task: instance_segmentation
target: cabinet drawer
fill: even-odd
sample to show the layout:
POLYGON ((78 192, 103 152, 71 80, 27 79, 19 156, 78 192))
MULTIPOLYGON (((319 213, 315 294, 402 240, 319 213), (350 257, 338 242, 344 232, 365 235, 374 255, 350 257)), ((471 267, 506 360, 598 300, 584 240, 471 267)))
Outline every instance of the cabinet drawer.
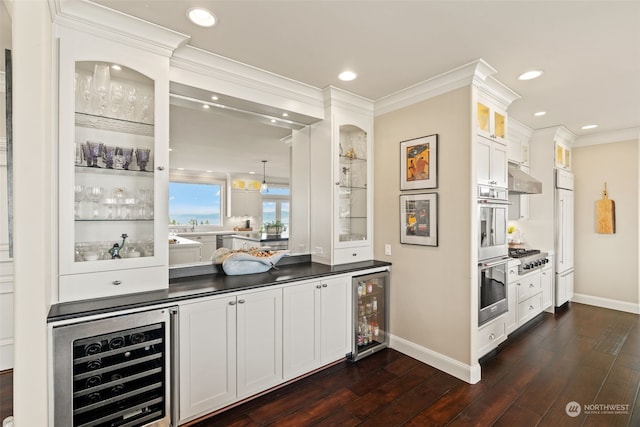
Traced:
POLYGON ((59 302, 119 295, 153 290, 164 289, 168 287, 168 269, 164 267, 154 267, 126 270, 59 276, 59 302))
POLYGON ((519 325, 522 325, 534 317, 538 314, 542 312, 542 293, 537 293, 539 294, 533 296, 526 300, 519 303, 518 308, 518 321, 519 325))
POLYGON ((362 247, 346 248, 340 249, 336 249, 334 253, 335 255, 334 264, 341 264, 371 260, 373 257, 372 248, 369 246, 364 246, 362 247))
POLYGON ((503 316, 489 323, 484 325, 478 329, 478 340, 479 358, 495 348, 506 339, 505 324, 505 317, 503 316))
POLYGON ((532 296, 542 291, 540 275, 540 271, 522 278, 516 282, 518 295, 518 304, 528 299, 532 296))

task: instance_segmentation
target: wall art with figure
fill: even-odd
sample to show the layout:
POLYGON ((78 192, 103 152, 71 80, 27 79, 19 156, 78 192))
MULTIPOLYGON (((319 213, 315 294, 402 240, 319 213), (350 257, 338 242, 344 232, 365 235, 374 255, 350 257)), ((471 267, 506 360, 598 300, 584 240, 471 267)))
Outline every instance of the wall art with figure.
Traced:
POLYGON ((427 136, 401 142, 401 190, 426 189, 437 188, 437 164, 438 134, 427 136))
POLYGON ((437 193, 432 193, 428 194, 422 194, 400 195, 401 243, 432 246, 438 246, 437 207, 437 193))

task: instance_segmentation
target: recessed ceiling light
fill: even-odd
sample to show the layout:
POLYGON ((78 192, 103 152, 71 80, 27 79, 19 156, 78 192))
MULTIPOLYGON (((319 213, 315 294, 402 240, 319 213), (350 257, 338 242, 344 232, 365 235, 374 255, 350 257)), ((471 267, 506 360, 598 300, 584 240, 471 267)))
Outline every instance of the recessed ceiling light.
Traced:
POLYGON ((276 123, 276 119, 271 119, 270 122, 272 123, 276 123))
POLYGON ((596 128, 599 126, 596 124, 589 124, 591 125, 586 125, 581 127, 582 130, 587 130, 596 128))
POLYGON ((111 68, 116 71, 120 71, 122 70, 121 66, 117 64, 113 64, 112 66, 111 64, 111 68))
POLYGON ((212 100, 217 101, 219 99, 218 96, 214 95, 212 95, 211 98, 212 100))
POLYGON ((251 171, 250 170, 249 174, 253 175, 257 173, 255 171, 251 171))
POLYGON ((535 113, 534 112, 533 116, 540 117, 546 115, 546 112, 544 111, 540 111, 535 113))
POLYGON ((169 148, 170 153, 173 149, 171 148, 169 148))
POLYGON ((211 173, 214 171, 212 170, 206 170, 207 173, 211 173))
POLYGON ((286 112, 285 112, 283 113, 282 114, 283 117, 287 117, 290 115, 286 112))
POLYGON ((524 73, 518 76, 519 81, 520 80, 529 80, 534 79, 539 77, 543 74, 543 70, 532 70, 524 73))
POLYGON ((204 109, 208 109, 211 107, 207 104, 203 104, 202 108, 203 107, 204 109))
POLYGON ((357 76, 357 74, 356 73, 352 71, 347 70, 342 72, 338 75, 338 77, 339 79, 343 81, 350 81, 354 80, 357 76))
POLYGON ((185 169, 182 167, 178 167, 177 170, 183 171, 185 169))
POLYGON ((215 25, 217 21, 216 17, 212 12, 205 8, 199 7, 190 8, 187 12, 187 17, 195 24, 199 26, 206 27, 211 27, 215 25))

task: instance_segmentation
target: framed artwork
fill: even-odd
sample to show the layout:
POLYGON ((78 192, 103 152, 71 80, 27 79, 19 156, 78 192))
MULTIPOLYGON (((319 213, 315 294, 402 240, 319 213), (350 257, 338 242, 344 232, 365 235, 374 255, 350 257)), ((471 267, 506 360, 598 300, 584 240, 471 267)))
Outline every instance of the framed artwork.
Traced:
POLYGON ((428 194, 409 194, 400 196, 400 219, 401 223, 400 238, 400 243, 430 246, 438 246, 438 193, 430 193, 428 194))
POLYGON ((438 172, 437 168, 438 148, 438 134, 427 136, 400 142, 400 148, 401 170, 401 190, 430 189, 437 188, 437 176, 438 172))

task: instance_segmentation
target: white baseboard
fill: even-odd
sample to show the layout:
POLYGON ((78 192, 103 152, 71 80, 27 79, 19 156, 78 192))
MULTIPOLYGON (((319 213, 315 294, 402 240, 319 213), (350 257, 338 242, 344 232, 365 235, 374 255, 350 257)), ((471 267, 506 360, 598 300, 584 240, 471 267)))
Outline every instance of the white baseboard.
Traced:
POLYGON ((571 300, 572 301, 578 303, 626 312, 636 314, 640 314, 640 305, 637 303, 633 303, 588 295, 582 294, 575 294, 571 300))
POLYGON ((481 378, 481 369, 479 364, 468 365, 442 354, 429 349, 397 336, 390 335, 390 347, 400 352, 416 359, 464 381, 471 384, 479 382, 481 378))

